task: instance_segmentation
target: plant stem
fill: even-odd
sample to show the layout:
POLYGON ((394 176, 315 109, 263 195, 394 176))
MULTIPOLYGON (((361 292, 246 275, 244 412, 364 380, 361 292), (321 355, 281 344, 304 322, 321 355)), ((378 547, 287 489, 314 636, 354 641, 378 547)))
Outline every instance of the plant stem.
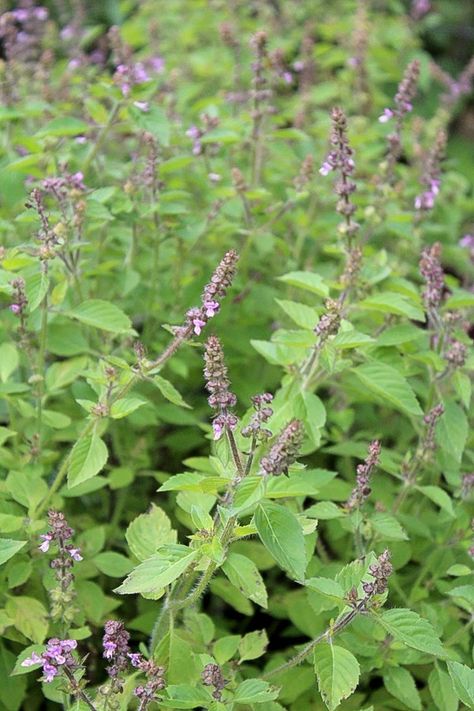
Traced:
POLYGON ((108 134, 119 111, 122 105, 122 101, 116 101, 113 106, 106 123, 99 133, 96 141, 87 155, 81 171, 85 174, 93 161, 108 134))
MULTIPOLYGON (((69 465, 72 448, 65 457, 47 494, 37 508, 32 516, 33 520, 39 518, 49 504, 53 496, 61 486, 67 473, 69 465)), ((162 354, 156 359, 143 368, 143 374, 148 373, 162 366, 179 348, 191 334, 191 327, 189 327, 179 335, 174 338, 162 354)), ((126 395, 131 388, 140 380, 142 373, 135 373, 128 382, 113 395, 110 401, 109 406, 126 395)), ((79 440, 89 435, 96 425, 96 420, 92 419, 87 423, 79 437, 79 440)))
POLYGON ((39 338, 38 363, 38 375, 40 379, 38 383, 37 420, 37 432, 39 440, 38 443, 41 447, 42 413, 43 405, 42 401, 44 392, 45 362, 46 343, 47 335, 48 313, 48 294, 46 294, 42 302, 41 309, 41 322, 39 338))
POLYGON ((277 674, 282 673, 299 664, 310 654, 318 644, 325 640, 329 641, 334 636, 351 623, 359 613, 365 611, 367 600, 364 598, 357 606, 341 618, 334 626, 329 628, 319 635, 309 643, 298 653, 285 663, 266 673, 261 678, 267 679, 277 674))
POLYGON ((75 696, 85 703, 91 711, 97 711, 97 709, 85 691, 81 689, 72 672, 64 665, 63 670, 71 684, 73 691, 73 695, 75 696))

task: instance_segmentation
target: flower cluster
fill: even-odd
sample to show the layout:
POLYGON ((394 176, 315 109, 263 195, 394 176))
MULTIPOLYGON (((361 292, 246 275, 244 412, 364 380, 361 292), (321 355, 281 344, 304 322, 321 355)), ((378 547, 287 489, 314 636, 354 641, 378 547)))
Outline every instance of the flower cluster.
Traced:
POLYGON ((387 590, 388 580, 393 571, 393 567, 390 561, 390 552, 386 549, 378 558, 377 563, 373 564, 369 566, 369 574, 374 578, 374 582, 365 582, 362 586, 366 595, 370 597, 375 594, 382 594, 387 590))
POLYGON ((224 297, 235 275, 238 256, 234 250, 231 250, 226 253, 213 274, 210 281, 204 288, 202 295, 202 305, 191 309, 186 313, 187 321, 184 327, 176 331, 177 335, 182 335, 185 333, 194 332, 194 334, 199 335, 209 319, 217 314, 220 307, 219 300, 224 297))
POLYGON ((459 242, 459 246, 469 250, 470 259, 474 262, 474 234, 466 234, 461 238, 459 242))
POLYGON ((245 437, 252 437, 256 441, 264 441, 272 436, 272 432, 263 426, 271 417, 273 413, 272 408, 268 406, 273 401, 273 396, 269 393, 263 393, 263 394, 252 397, 252 401, 255 411, 248 425, 242 429, 242 435, 245 437))
MULTIPOLYGON (((202 138, 219 125, 219 119, 206 113, 200 115, 201 126, 192 125, 186 132, 186 136, 192 139, 193 143, 193 147, 192 151, 195 156, 201 155, 204 151, 202 143, 202 138)), ((217 143, 207 144, 207 148, 216 150, 217 143)))
POLYGON ((132 666, 138 669, 146 675, 147 679, 146 683, 138 685, 134 690, 134 694, 140 701, 137 711, 145 711, 152 702, 157 700, 157 695, 166 685, 164 678, 165 668, 157 665, 151 660, 146 660, 138 653, 132 653, 128 655, 132 666))
POLYGON ((227 368, 224 361, 224 355, 220 341, 216 336, 210 336, 206 342, 204 358, 205 364, 204 373, 206 384, 206 388, 210 394, 208 402, 211 407, 218 412, 212 423, 214 434, 216 440, 220 438, 226 429, 233 430, 237 425, 237 418, 228 410, 236 405, 236 395, 229 390, 230 381, 227 374, 227 368))
POLYGON ((271 448, 267 456, 263 457, 260 464, 264 474, 277 476, 288 472, 288 467, 296 460, 303 439, 304 431, 303 425, 300 420, 294 419, 287 424, 278 436, 276 441, 271 448))
POLYGON ((468 498, 474 489, 474 472, 470 473, 463 474, 462 482, 461 487, 462 485, 461 494, 462 498, 468 498))
MULTIPOLYGON (((119 87, 123 96, 127 97, 130 93, 133 86, 143 84, 149 81, 155 76, 164 72, 164 61, 162 57, 158 56, 154 56, 138 62, 133 61, 131 48, 122 41, 119 31, 117 27, 112 27, 109 32, 109 38, 110 44, 115 54, 116 64, 115 72, 113 77, 114 81, 119 87)), ((148 109, 145 105, 144 110, 148 109)))
POLYGON ((433 147, 429 153, 424 172, 421 179, 421 183, 425 186, 425 190, 415 198, 415 209, 420 210, 427 211, 432 209, 440 188, 441 163, 445 150, 447 137, 445 131, 439 131, 433 147))
POLYGON ((23 660, 21 664, 22 667, 29 667, 37 664, 41 664, 43 672, 43 682, 50 683, 63 670, 67 669, 72 672, 78 666, 72 655, 72 651, 77 648, 77 641, 68 639, 64 640, 53 638, 48 641, 46 649, 39 656, 36 652, 32 652, 31 656, 23 660))
POLYGON ((289 69, 285 60, 283 50, 280 48, 278 48, 269 53, 269 59, 271 66, 275 73, 277 77, 287 84, 291 85, 293 82, 293 74, 289 69))
POLYGON ((83 172, 79 171, 72 174, 65 173, 59 177, 44 178, 41 183, 43 190, 54 196, 60 203, 69 192, 70 191, 76 191, 83 192, 87 189, 84 183, 84 177, 83 172))
POLYGON ((356 479, 356 484, 348 500, 345 505, 347 509, 352 510, 361 507, 371 493, 370 481, 374 468, 378 466, 380 458, 381 446, 379 441, 375 440, 370 443, 368 450, 368 454, 363 464, 358 465, 356 470, 357 474, 356 479))
POLYGON ((217 701, 221 701, 222 697, 222 691, 228 682, 224 678, 220 666, 216 664, 210 663, 205 666, 201 674, 202 683, 207 686, 213 686, 214 690, 212 695, 217 701))
POLYGON ((9 12, 3 13, 0 17, 0 37, 2 41, 4 54, 7 61, 19 61, 26 62, 37 61, 45 29, 45 25, 49 15, 47 7, 30 5, 30 7, 18 7, 9 12))
POLYGON ((74 577, 71 570, 75 562, 80 562, 82 558, 80 549, 69 542, 74 534, 74 530, 70 527, 63 513, 50 510, 48 516, 49 531, 39 537, 43 540, 38 549, 44 553, 48 552, 52 544, 57 546, 57 556, 50 562, 50 567, 56 571, 56 579, 58 583, 58 587, 50 592, 52 603, 51 615, 55 620, 60 618, 66 621, 70 621, 75 611, 71 606, 74 596, 74 592, 72 588, 74 577))
POLYGON ((13 289, 13 301, 10 306, 10 310, 14 315, 22 316, 28 304, 28 301, 25 290, 25 280, 21 277, 12 280, 11 285, 13 289))
POLYGON ((395 98, 395 109, 385 108, 379 119, 380 123, 385 123, 394 117, 398 120, 401 120, 405 114, 412 111, 413 107, 412 102, 415 96, 417 88, 417 84, 420 70, 420 64, 418 60, 414 60, 407 67, 398 88, 395 98))
POLYGON ((420 272, 425 281, 425 288, 423 292, 423 300, 427 311, 436 310, 440 304, 442 299, 444 286, 444 272, 440 261, 441 251, 441 247, 440 243, 436 243, 431 246, 426 247, 422 252, 419 264, 420 272))
POLYGON ((468 351, 467 346, 463 343, 455 339, 451 339, 447 350, 444 357, 452 368, 459 368, 464 366, 467 356, 468 351))
POLYGON ((344 222, 340 227, 341 232, 351 239, 360 227, 352 218, 356 210, 355 205, 351 202, 350 195, 356 190, 356 186, 350 177, 354 171, 355 165, 353 158, 354 153, 349 144, 347 133, 347 119, 342 109, 334 107, 331 114, 332 124, 330 139, 332 147, 319 171, 321 175, 325 176, 336 169, 339 173, 339 178, 336 183, 335 190, 339 198, 336 209, 344 218, 344 222))
POLYGON ((326 311, 321 317, 313 330, 318 337, 320 346, 324 344, 331 335, 336 335, 340 327, 341 315, 341 306, 338 301, 331 299, 326 299, 325 303, 326 311))
POLYGON ((312 155, 308 154, 302 162, 300 171, 298 176, 293 181, 295 188, 300 193, 307 185, 313 177, 314 171, 314 161, 312 155))
POLYGON ((444 412, 444 405, 440 403, 433 407, 424 417, 424 423, 426 427, 422 445, 423 454, 435 449, 435 431, 437 422, 444 412))
POLYGON ((251 46, 255 55, 255 59, 252 65, 252 88, 250 92, 250 97, 253 103, 252 118, 254 123, 253 130, 253 139, 255 139, 255 133, 258 132, 260 123, 266 112, 263 104, 271 98, 272 92, 268 87, 264 69, 267 56, 267 32, 260 30, 255 33, 251 39, 251 46))
POLYGON ((106 668, 107 673, 111 681, 110 686, 105 690, 104 694, 108 696, 121 693, 123 686, 122 678, 128 667, 130 651, 129 646, 129 640, 130 636, 122 621, 108 620, 104 625, 103 648, 103 657, 111 662, 106 668))

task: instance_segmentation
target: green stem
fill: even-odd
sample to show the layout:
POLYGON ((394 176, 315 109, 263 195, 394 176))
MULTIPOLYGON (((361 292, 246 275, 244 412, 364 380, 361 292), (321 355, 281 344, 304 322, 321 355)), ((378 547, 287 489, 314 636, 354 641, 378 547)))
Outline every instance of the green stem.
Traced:
POLYGON ((329 628, 315 638, 300 651, 285 663, 269 671, 262 676, 263 679, 267 679, 277 674, 283 673, 295 666, 299 665, 305 659, 310 655, 316 646, 324 640, 329 641, 339 632, 351 623, 359 613, 365 610, 367 600, 364 599, 353 609, 341 618, 334 626, 329 628))
POLYGON ((96 141, 87 155, 82 168, 82 172, 86 174, 88 169, 98 152, 108 134, 119 111, 122 105, 122 101, 116 101, 113 106, 106 123, 99 133, 96 141))
MULTIPOLYGON (((40 517, 47 507, 53 496, 58 490, 62 484, 66 476, 68 470, 72 449, 72 447, 64 459, 48 492, 33 514, 32 519, 34 520, 40 517)), ((173 355, 191 334, 191 327, 188 327, 183 333, 173 339, 169 345, 158 358, 147 365, 143 370, 143 374, 148 373, 162 367, 167 360, 173 355)), ((110 406, 115 402, 125 396, 128 392, 141 378, 142 373, 135 373, 126 384, 115 393, 111 399, 110 406)), ((93 419, 87 423, 79 437, 79 440, 89 435, 94 428, 97 420, 93 419)))
POLYGON ((41 322, 39 338, 38 365, 38 375, 40 379, 38 383, 37 422, 37 431, 39 439, 39 444, 41 444, 42 416, 43 403, 42 403, 44 391, 45 365, 46 342, 47 336, 48 312, 48 295, 46 294, 43 300, 41 308, 41 322))

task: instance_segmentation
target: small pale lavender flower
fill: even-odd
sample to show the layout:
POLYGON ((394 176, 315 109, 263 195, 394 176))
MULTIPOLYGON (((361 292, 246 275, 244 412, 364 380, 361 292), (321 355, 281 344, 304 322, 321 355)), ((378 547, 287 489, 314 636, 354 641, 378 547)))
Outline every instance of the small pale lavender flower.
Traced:
POLYGON ((382 113, 379 117, 379 119, 378 119, 380 123, 387 123, 394 115, 394 111, 389 108, 385 108, 382 113))

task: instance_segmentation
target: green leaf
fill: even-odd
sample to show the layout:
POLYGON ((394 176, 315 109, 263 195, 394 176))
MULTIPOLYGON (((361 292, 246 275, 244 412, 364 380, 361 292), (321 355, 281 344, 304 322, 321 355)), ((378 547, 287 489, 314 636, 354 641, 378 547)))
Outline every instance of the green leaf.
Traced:
POLYGON ((113 551, 101 552, 93 558, 93 562, 101 572, 110 577, 123 577, 129 573, 133 567, 133 565, 130 560, 121 554, 113 551))
MULTIPOLYGON (((0 643, 0 675, 1 703, 7 711, 19 711, 24 699, 27 683, 25 678, 21 676, 15 677, 11 675, 15 666, 15 656, 0 643)), ((25 704, 28 702, 25 699, 25 704)))
POLYGON ((133 107, 129 108, 130 113, 133 117, 135 124, 144 131, 148 131, 165 147, 169 146, 170 136, 170 124, 165 112, 161 107, 155 105, 150 107, 148 111, 144 112, 137 108, 133 107))
POLYGON ((203 686, 193 686, 186 684, 179 684, 175 685, 168 685, 166 688, 166 696, 160 700, 160 706, 175 709, 209 708, 209 704, 213 701, 210 695, 203 686))
POLYGON ((150 510, 146 513, 140 515, 130 523, 125 534, 129 548, 135 557, 142 562, 151 557, 161 545, 176 543, 177 537, 176 531, 171 528, 171 523, 166 513, 153 503, 150 510))
POLYGON ((345 604, 344 599, 344 592, 340 584, 334 580, 322 577, 313 577, 315 578, 310 578, 305 581, 305 586, 318 593, 326 600, 327 600, 334 605, 338 605, 345 604))
POLYGON ((456 461, 461 462, 462 457, 466 443, 469 429, 468 421, 463 409, 455 402, 447 399, 444 403, 444 412, 437 424, 436 431, 436 441, 441 448, 454 457, 456 461))
POLYGON ((34 312, 42 302, 49 288, 49 276, 42 271, 29 276, 26 280, 25 289, 28 300, 28 308, 30 313, 34 312))
POLYGON ((322 520, 328 520, 345 517, 345 512, 341 508, 331 501, 322 501, 304 510, 305 516, 313 517, 322 520))
POLYGON ((360 332, 353 329, 349 329, 344 331, 339 331, 332 341, 332 346, 340 350, 351 349, 374 343, 374 339, 366 334, 360 332))
POLYGON ((383 612, 375 618, 394 639, 401 642, 410 647, 426 653, 441 657, 445 657, 445 653, 440 640, 434 629, 429 621, 421 617, 415 612, 411 610, 402 608, 395 608, 383 612))
POLYGON ((132 325, 129 317, 119 308, 115 304, 99 299, 91 299, 81 303, 80 305, 67 312, 67 315, 87 325, 117 334, 130 332, 132 325))
POLYGON ((420 697, 413 677, 408 670, 402 667, 390 667, 384 672, 383 677, 385 687, 390 694, 414 711, 421 711, 422 707, 420 697))
POLYGON ((452 517, 456 516, 455 515, 452 502, 448 494, 444 490, 437 486, 428 485, 426 486, 417 486, 416 488, 439 507, 448 513, 452 517))
POLYGON ((383 292, 367 298, 360 302, 358 306, 363 310, 376 311, 383 313, 388 313, 405 316, 409 319, 424 322, 426 318, 421 307, 416 305, 408 298, 396 292, 383 292))
POLYGON ((6 382, 11 374, 15 371, 19 363, 19 357, 17 349, 13 344, 7 343, 3 343, 0 347, 0 378, 2 382, 6 382))
POLYGON ((106 463, 108 458, 108 451, 104 441, 96 434, 81 437, 74 446, 71 452, 68 470, 68 486, 71 488, 95 476, 102 470, 106 463))
POLYGON ((136 567, 115 591, 121 594, 144 593, 156 593, 177 579, 200 554, 199 550, 191 550, 185 546, 176 544, 166 546, 160 551, 136 567))
POLYGON ((0 566, 14 556, 18 551, 26 545, 27 541, 23 541, 0 538, 0 566))
POLYGON ((371 391, 381 402, 388 402, 400 411, 410 415, 422 415, 423 413, 416 397, 411 387, 403 376, 394 368, 384 363, 374 361, 357 367, 351 370, 367 389, 371 391))
POLYGON ((407 540, 408 536, 396 518, 391 514, 384 512, 377 512, 370 519, 373 527, 378 534, 385 540, 407 540))
POLYGON ((474 708, 474 669, 460 663, 452 661, 448 661, 447 664, 449 674, 453 683, 454 688, 460 699, 469 708, 474 708))
POLYGON ((39 131, 36 134, 37 137, 64 136, 72 136, 87 133, 90 129, 90 125, 81 120, 71 117, 64 116, 50 121, 39 131))
POLYGON ((235 654, 239 646, 241 638, 240 635, 227 635, 216 641, 213 646, 213 655, 218 664, 223 664, 231 659, 235 654))
POLYGON ((262 542, 281 567, 297 580, 303 580, 306 567, 306 556, 303 532, 298 519, 285 507, 272 502, 265 502, 257 507, 254 519, 258 534, 262 542))
POLYGON ((278 277, 279 280, 291 285, 319 295, 325 297, 329 296, 329 289, 319 274, 309 272, 295 271, 278 277))
POLYGON ((305 426, 307 433, 311 440, 313 447, 319 446, 321 435, 320 430, 324 425, 326 421, 326 410, 320 398, 314 393, 303 391, 300 395, 302 409, 301 418, 305 426))
POLYGON ((15 627, 30 640, 39 644, 43 642, 46 636, 48 629, 48 613, 45 607, 37 600, 33 598, 24 596, 17 596, 8 600, 5 607, 7 613, 12 620, 15 627))
POLYGON ((122 398, 113 403, 110 412, 110 416, 114 419, 121 419, 127 416, 137 410, 141 406, 146 404, 145 400, 138 398, 131 397, 129 398, 122 398))
POLYGON ((187 403, 185 401, 179 392, 172 383, 167 380, 159 375, 153 376, 153 381, 158 388, 164 397, 175 405, 191 409, 191 406, 187 403))
POLYGON ((314 664, 320 693, 329 711, 336 709, 344 699, 348 698, 355 690, 359 681, 360 671, 359 663, 352 653, 342 647, 327 643, 321 643, 314 648, 314 664))
POLYGON ((300 327, 313 331, 314 328, 318 320, 318 315, 316 310, 305 304, 293 301, 276 299, 277 303, 292 320, 300 327))
POLYGON ((431 695, 435 704, 440 711, 457 711, 458 707, 458 697, 454 689, 452 681, 448 673, 435 665, 428 678, 428 684, 431 695))
POLYGON ((269 702, 277 698, 280 690, 271 687, 269 683, 258 679, 247 679, 237 686, 233 700, 237 704, 248 704, 269 702))
POLYGON ((247 660, 252 660, 258 658, 264 654, 268 645, 268 638, 265 630, 258 630, 249 633, 242 637, 239 646, 239 655, 240 657, 239 664, 247 660))
POLYGON ((268 604, 268 600, 267 593, 263 579, 254 562, 245 556, 237 553, 230 552, 226 560, 222 566, 223 571, 233 585, 238 588, 241 592, 263 608, 267 608, 268 604))

